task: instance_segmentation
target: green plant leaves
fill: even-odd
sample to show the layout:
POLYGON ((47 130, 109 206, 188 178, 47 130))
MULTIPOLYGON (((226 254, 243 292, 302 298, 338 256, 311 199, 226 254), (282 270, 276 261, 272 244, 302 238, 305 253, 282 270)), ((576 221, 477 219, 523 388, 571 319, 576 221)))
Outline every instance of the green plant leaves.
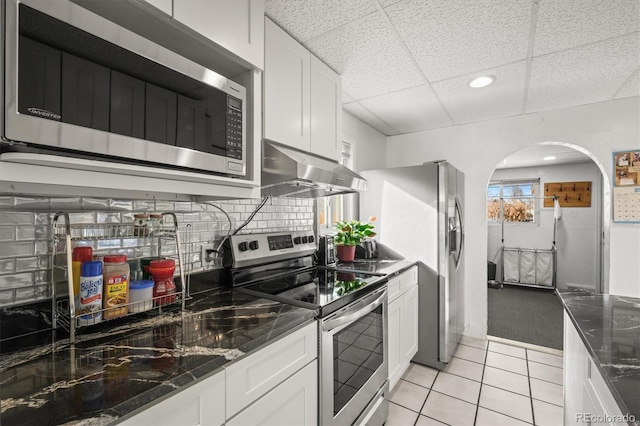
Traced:
POLYGON ((338 231, 334 238, 335 244, 340 245, 354 246, 359 244, 365 237, 372 237, 377 234, 373 231, 374 225, 369 222, 363 222, 359 220, 353 220, 349 221, 337 221, 334 228, 338 231))

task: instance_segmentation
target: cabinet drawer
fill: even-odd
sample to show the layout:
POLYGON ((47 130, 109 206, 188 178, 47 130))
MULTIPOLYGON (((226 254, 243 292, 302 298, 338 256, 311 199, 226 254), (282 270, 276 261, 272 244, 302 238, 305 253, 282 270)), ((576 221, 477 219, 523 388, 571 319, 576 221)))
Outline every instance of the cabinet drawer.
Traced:
POLYGON ((417 266, 413 266, 407 270, 400 275, 399 274, 400 282, 400 292, 403 293, 407 291, 407 290, 418 282, 417 270, 417 266))
POLYGON ((225 372, 222 371, 191 386, 145 410, 119 424, 132 426, 143 425, 222 425, 225 421, 224 403, 225 393, 225 372))
POLYGON ((282 382, 297 371, 317 357, 318 336, 317 323, 313 323, 272 344, 261 349, 256 353, 226 368, 226 412, 227 418, 233 416, 282 382))
POLYGON ((232 419, 226 422, 226 426, 263 425, 317 425, 318 401, 318 390, 317 381, 318 373, 317 361, 313 361, 301 370, 261 398, 232 419))
POLYGON ((400 276, 396 276, 388 280, 388 297, 389 303, 393 301, 400 295, 401 295, 400 287, 401 281, 400 276))

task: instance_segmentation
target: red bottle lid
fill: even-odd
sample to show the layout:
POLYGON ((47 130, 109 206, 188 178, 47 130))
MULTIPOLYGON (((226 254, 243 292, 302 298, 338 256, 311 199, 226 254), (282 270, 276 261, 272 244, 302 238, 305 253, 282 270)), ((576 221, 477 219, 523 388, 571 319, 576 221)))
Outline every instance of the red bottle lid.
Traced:
POLYGON ((169 268, 174 267, 175 269, 175 260, 173 259, 161 259, 157 260, 154 260, 150 262, 149 267, 152 268, 169 268))
POLYGON ((88 246, 78 246, 73 249, 72 254, 72 260, 75 261, 85 262, 92 261, 93 259, 92 247, 88 246))
POLYGON ((105 263, 121 263, 126 262, 126 255, 105 255, 103 259, 104 264, 105 263))

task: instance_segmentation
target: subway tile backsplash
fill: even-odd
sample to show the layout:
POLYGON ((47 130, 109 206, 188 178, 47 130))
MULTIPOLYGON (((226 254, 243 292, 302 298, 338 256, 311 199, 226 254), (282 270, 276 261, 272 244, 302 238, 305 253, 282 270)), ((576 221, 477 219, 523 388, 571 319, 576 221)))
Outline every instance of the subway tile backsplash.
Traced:
MULTIPOLYGON (((52 283, 56 284, 57 293, 66 292, 66 274, 58 270, 52 275, 51 268, 54 235, 51 222, 55 213, 68 210, 71 224, 87 224, 87 230, 74 231, 90 236, 92 232, 105 232, 92 229, 91 224, 103 224, 134 223, 134 214, 148 212, 173 212, 177 218, 186 272, 194 272, 221 267, 221 258, 207 263, 201 259, 202 248, 214 248, 228 232, 237 228, 249 217, 262 200, 258 199, 229 200, 210 202, 180 202, 148 200, 104 199, 85 197, 61 197, 55 198, 0 195, 0 309, 50 299, 52 295, 52 283)), ((313 200, 301 199, 271 198, 240 233, 292 230, 310 230, 314 228, 315 213, 313 200)), ((74 240, 73 245, 91 245, 97 255, 118 252, 132 258, 158 255, 158 247, 151 244, 152 238, 138 238, 120 234, 116 225, 112 235, 98 240, 74 240)), ((64 238, 55 248, 57 264, 64 263, 64 238)), ((165 243, 159 250, 161 255, 176 256, 175 245, 165 243)))

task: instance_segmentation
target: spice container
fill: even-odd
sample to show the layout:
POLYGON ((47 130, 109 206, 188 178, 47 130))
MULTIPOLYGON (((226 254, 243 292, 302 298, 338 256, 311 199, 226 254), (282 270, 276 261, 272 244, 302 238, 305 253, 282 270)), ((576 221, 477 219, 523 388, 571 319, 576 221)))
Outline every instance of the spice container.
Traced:
POLYGON ((154 305, 157 306, 175 302, 175 294, 176 288, 173 276, 175 269, 175 260, 170 259, 153 260, 149 265, 149 271, 155 283, 153 292, 154 300, 154 305), (158 297, 160 296, 167 296, 165 297, 158 297))
POLYGON ((80 301, 80 282, 81 268, 82 262, 92 261, 92 247, 88 246, 78 246, 73 249, 72 254, 72 275, 74 295, 74 303, 76 306, 76 313, 79 310, 78 305, 80 301))
POLYGON ((103 306, 105 310, 103 316, 105 320, 115 318, 126 315, 129 292, 129 278, 130 270, 129 266, 126 262, 126 255, 105 255, 103 259, 104 263, 103 270, 104 301, 103 306))
POLYGON ((131 281, 130 285, 129 300, 130 303, 129 308, 129 313, 134 313, 143 312, 149 310, 153 307, 153 303, 152 299, 153 297, 154 280, 138 280, 136 281, 131 281))
POLYGON ((103 266, 101 261, 87 261, 82 263, 79 281, 79 302, 76 309, 80 315, 78 322, 79 325, 92 325, 100 322, 102 318, 103 296, 103 266))

